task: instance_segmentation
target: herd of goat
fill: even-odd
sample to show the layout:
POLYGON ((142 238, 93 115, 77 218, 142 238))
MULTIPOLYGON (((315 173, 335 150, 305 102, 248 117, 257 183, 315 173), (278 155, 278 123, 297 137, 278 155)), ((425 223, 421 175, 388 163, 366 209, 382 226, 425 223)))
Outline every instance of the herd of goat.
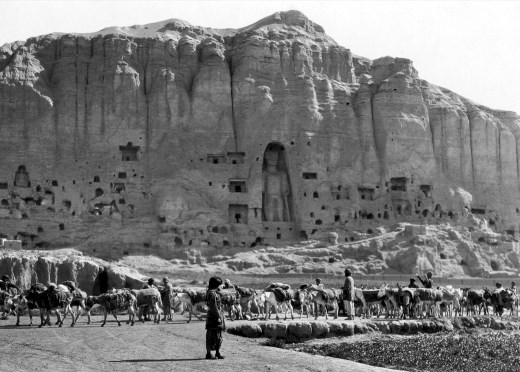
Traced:
MULTIPOLYGON (((50 318, 51 313, 56 313, 57 319, 56 325, 62 326, 67 314, 71 314, 73 327, 83 312, 91 323, 90 313, 96 306, 102 310, 104 317, 101 326, 105 325, 108 313, 112 313, 119 326, 122 325, 117 316, 123 312, 128 314, 127 324, 134 325, 136 317, 141 321, 148 316, 154 316, 154 322, 166 321, 170 319, 174 311, 189 311, 189 323, 193 315, 201 319, 196 310, 206 304, 206 289, 173 287, 169 285, 159 288, 152 287, 140 289, 115 289, 97 296, 89 296, 71 281, 66 281, 58 285, 49 285, 35 284, 21 293, 0 291, 0 309, 5 318, 9 313, 17 316, 16 325, 20 325, 20 316, 27 312, 32 326, 32 312, 38 309, 41 322, 38 326, 51 325, 50 318)), ((495 315, 502 316, 507 309, 511 315, 518 315, 518 300, 515 290, 500 288, 495 290, 466 288, 458 289, 448 286, 435 289, 399 287, 394 288, 385 285, 375 289, 354 288, 356 316, 363 317, 379 316, 384 312, 386 317, 400 318, 453 316, 479 314, 488 314, 491 306, 495 315)), ((280 311, 290 315, 294 320, 294 310, 298 310, 301 318, 304 314, 315 317, 324 316, 328 319, 329 312, 333 312, 333 318, 338 318, 339 312, 343 307, 343 289, 326 289, 313 285, 303 285, 296 290, 284 283, 274 283, 262 290, 241 287, 237 285, 228 285, 220 290, 222 305, 228 312, 230 320, 240 319, 269 318, 273 311, 278 321, 280 311)))

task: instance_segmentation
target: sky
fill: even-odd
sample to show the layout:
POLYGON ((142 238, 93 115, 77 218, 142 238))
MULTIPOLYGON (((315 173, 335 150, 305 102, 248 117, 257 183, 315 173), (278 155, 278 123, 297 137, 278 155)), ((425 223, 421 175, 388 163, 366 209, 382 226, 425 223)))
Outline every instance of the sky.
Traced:
POLYGON ((282 1, 195 1, 139 1, 135 0, 105 1, 98 0, 84 1, 62 1, 36 0, 30 1, 0 0, 0 45, 5 43, 54 32, 94 32, 109 26, 126 26, 151 23, 171 18, 183 19, 194 25, 217 28, 240 28, 278 11, 297 9, 324 28, 326 33, 340 44, 350 49, 355 54, 373 59, 384 56, 404 57, 413 60, 420 77, 430 82, 450 89, 476 102, 492 108, 520 112, 520 75, 518 65, 520 58, 520 1, 282 1))

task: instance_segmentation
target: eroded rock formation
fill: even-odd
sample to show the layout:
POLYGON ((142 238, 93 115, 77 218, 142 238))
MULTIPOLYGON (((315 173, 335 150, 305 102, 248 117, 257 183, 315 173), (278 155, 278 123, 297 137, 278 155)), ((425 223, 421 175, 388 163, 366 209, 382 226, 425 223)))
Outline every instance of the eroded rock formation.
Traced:
POLYGON ((98 294, 113 288, 141 288, 146 278, 136 271, 123 266, 112 265, 105 261, 73 255, 58 255, 18 253, 1 253, 0 258, 0 272, 9 276, 20 288, 29 288, 31 284, 38 283, 61 283, 67 280, 73 280, 78 287, 90 294, 98 294))
POLYGON ((122 251, 136 247, 171 249, 181 246, 251 246, 259 243, 325 237, 333 230, 344 243, 356 234, 400 221, 419 222, 452 221, 463 226, 474 213, 485 219, 496 231, 516 233, 520 214, 519 158, 520 118, 516 113, 490 109, 421 79, 409 59, 385 57, 373 61, 353 54, 326 35, 322 28, 297 11, 276 13, 240 30, 219 30, 194 26, 174 19, 147 25, 106 29, 90 34, 52 34, 4 45, 0 49, 0 232, 10 237, 20 237, 27 246, 54 247, 69 245, 122 251), (269 148, 278 154, 276 168, 268 169, 269 148))

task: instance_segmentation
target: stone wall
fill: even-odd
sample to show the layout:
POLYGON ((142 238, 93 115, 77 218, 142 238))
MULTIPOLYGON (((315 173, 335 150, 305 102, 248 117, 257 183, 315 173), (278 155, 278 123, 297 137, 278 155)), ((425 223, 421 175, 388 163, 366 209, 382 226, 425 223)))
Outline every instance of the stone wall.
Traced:
POLYGON ((227 332, 233 334, 251 338, 265 337, 273 340, 282 340, 290 342, 300 342, 315 338, 340 337, 347 337, 360 334, 375 333, 409 335, 422 333, 452 332, 456 330, 460 330, 480 328, 486 328, 496 330, 520 330, 520 324, 516 319, 504 320, 486 316, 464 316, 464 317, 403 320, 367 320, 345 321, 335 320, 329 321, 301 320, 287 321, 236 322, 227 326, 227 332))

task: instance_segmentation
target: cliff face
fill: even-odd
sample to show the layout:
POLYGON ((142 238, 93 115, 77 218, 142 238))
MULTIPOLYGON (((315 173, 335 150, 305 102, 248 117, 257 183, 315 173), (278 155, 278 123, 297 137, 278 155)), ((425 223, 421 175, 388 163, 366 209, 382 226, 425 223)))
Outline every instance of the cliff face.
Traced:
POLYGON ((102 260, 72 255, 55 255, 28 253, 3 252, 0 256, 0 271, 3 275, 7 275, 21 288, 28 289, 33 283, 41 283, 45 285, 52 283, 58 284, 68 280, 74 281, 78 287, 90 294, 99 294, 101 289, 103 293, 112 288, 129 288, 140 289, 145 282, 146 278, 134 270, 121 266, 112 265, 102 260))
POLYGON ((38 247, 78 245, 121 252, 134 246, 165 248, 192 245, 244 245, 316 237, 334 230, 343 241, 353 239, 353 233, 400 221, 427 221, 451 220, 464 226, 470 212, 486 219, 498 231, 517 232, 520 212, 520 188, 517 151, 520 133, 520 117, 515 113, 492 110, 421 79, 409 59, 385 57, 373 61, 354 55, 325 34, 323 29, 297 11, 279 12, 241 30, 198 28, 176 19, 148 25, 108 29, 92 34, 53 34, 5 45, 0 50, 0 233, 24 239, 25 244, 38 247), (268 153, 276 153, 273 168, 269 168, 268 153))

